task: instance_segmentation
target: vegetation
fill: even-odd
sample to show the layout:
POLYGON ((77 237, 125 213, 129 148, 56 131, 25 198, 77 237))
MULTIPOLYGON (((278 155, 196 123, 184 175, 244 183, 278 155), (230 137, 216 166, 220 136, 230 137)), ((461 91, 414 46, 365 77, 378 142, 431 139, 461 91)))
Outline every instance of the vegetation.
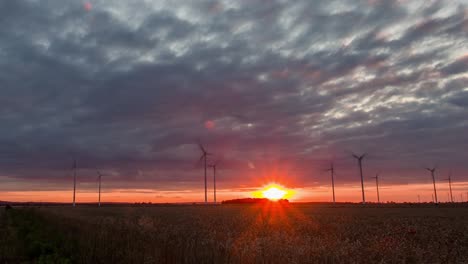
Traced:
POLYGON ((224 204, 255 204, 259 203, 263 204, 270 203, 283 203, 285 204, 289 202, 287 199, 280 199, 274 202, 266 198, 241 198, 243 199, 238 199, 226 200, 221 203, 224 204))
POLYGON ((267 203, 247 205, 131 207, 64 207, 16 208, 6 211, 0 209, 0 263, 36 262, 41 263, 468 263, 468 208, 460 206, 408 205, 365 205, 308 205, 267 203))

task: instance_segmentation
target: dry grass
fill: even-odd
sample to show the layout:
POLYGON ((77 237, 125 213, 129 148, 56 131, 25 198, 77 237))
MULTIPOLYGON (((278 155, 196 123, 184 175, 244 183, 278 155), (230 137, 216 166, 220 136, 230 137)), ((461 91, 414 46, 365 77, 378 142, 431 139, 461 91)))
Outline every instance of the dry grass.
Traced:
POLYGON ((74 208, 42 208, 31 211, 23 209, 17 211, 26 211, 41 223, 41 228, 57 234, 50 238, 46 235, 37 235, 37 240, 54 241, 59 245, 52 244, 54 260, 77 263, 468 263, 468 207, 374 207, 348 206, 336 208, 314 205, 266 206, 230 206, 176 206, 141 208, 134 207, 74 208))

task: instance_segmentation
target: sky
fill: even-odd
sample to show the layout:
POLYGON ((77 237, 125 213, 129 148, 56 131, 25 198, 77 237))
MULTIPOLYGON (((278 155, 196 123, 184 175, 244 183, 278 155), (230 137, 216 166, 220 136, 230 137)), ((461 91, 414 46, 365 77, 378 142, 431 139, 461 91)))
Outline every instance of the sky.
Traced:
MULTIPOLYGON (((209 163, 218 161, 217 174, 218 200, 247 197, 266 184, 274 182, 294 191, 293 201, 331 201, 329 166, 333 162, 336 172, 337 201, 361 201, 359 169, 351 154, 368 153, 363 161, 364 181, 367 199, 375 202, 375 175, 379 172, 382 201, 415 201, 419 194, 422 201, 431 201, 432 179, 425 167, 436 167, 436 182, 440 200, 447 200, 447 177, 451 172, 455 199, 468 198, 468 0, 322 0, 197 0, 112 0, 16 0, 0 2, 0 200, 21 201, 71 201, 73 184, 72 161, 77 160, 77 202, 96 201, 97 169, 103 174, 103 201, 178 202, 203 201, 204 177, 197 141, 210 152, 209 163)), ((209 200, 213 200, 211 168, 208 175, 209 200)))

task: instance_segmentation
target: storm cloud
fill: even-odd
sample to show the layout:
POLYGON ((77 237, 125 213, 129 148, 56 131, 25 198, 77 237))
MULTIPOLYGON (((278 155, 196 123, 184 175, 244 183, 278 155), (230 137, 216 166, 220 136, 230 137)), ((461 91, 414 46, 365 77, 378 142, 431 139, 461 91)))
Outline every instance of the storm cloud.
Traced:
POLYGON ((200 154, 196 143, 200 141, 222 161, 219 178, 225 188, 250 187, 273 171, 283 174, 291 186, 311 186, 329 183, 323 171, 332 160, 339 167, 341 184, 357 182, 355 162, 351 157, 351 152, 368 153, 366 173, 384 172, 388 184, 428 182, 424 167, 437 165, 443 174, 451 170, 459 181, 467 181, 468 113, 468 6, 466 1, 426 1, 378 0, 346 1, 274 0, 126 1, 16 0, 0 2, 0 180, 0 191, 26 190, 32 182, 44 190, 68 188, 69 180, 66 176, 75 157, 79 161, 81 183, 94 183, 96 167, 115 178, 109 185, 115 188, 142 188, 150 184, 153 188, 176 190, 202 187, 202 169, 197 163, 200 154))

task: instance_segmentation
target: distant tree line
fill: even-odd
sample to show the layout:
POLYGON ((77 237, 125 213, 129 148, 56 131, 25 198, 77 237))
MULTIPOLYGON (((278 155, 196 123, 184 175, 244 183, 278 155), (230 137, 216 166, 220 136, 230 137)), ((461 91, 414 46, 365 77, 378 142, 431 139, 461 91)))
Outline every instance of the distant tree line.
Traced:
POLYGON ((238 199, 226 200, 221 203, 224 204, 249 204, 276 203, 288 203, 290 202, 286 199, 282 199, 275 201, 270 200, 266 198, 245 198, 241 199, 238 199))

